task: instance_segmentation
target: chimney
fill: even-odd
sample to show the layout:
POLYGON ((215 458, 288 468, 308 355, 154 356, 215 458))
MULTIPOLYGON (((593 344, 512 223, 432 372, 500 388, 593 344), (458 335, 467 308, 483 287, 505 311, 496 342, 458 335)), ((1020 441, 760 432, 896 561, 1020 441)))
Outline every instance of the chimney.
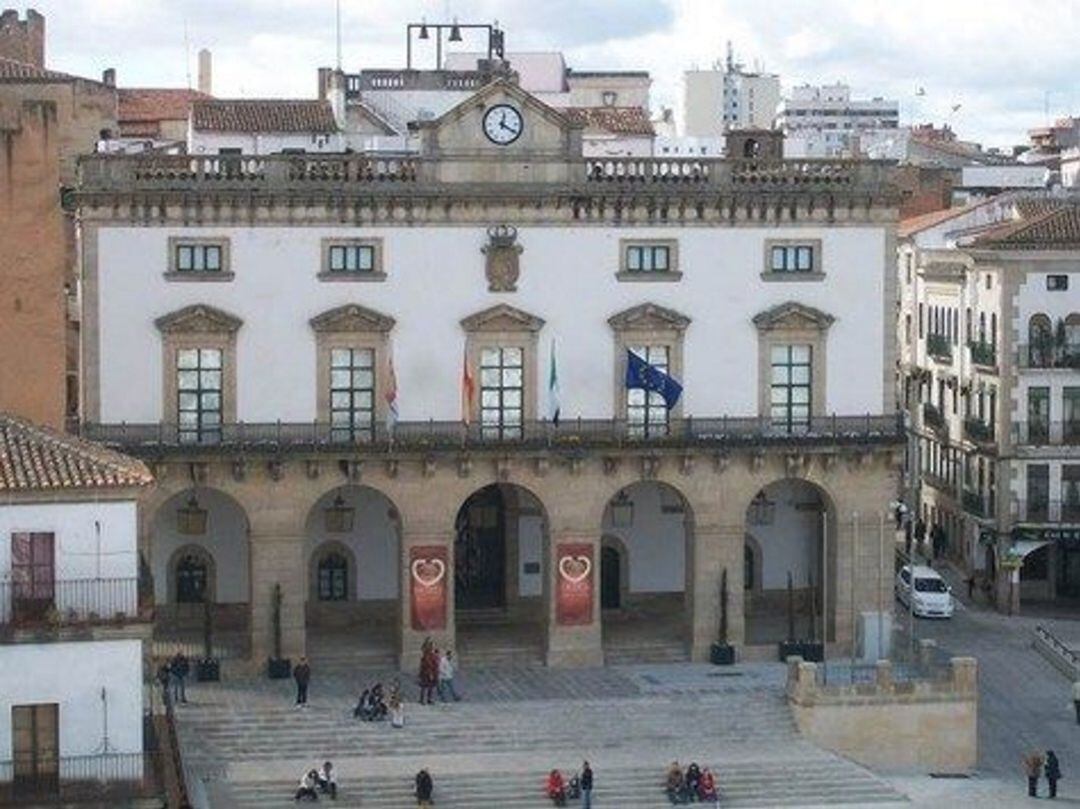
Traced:
POLYGON ((204 48, 198 52, 198 90, 207 95, 212 95, 212 54, 208 49, 204 48))
POLYGON ((111 67, 104 70, 102 74, 102 83, 110 87, 116 87, 116 69, 111 67))

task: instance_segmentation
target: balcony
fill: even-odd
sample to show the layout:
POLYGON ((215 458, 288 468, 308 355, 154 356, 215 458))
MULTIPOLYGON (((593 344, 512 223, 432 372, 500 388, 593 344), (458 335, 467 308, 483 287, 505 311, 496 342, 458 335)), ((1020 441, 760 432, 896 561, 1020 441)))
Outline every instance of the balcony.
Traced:
POLYGON ((344 451, 375 455, 405 452, 539 450, 683 449, 752 446, 802 446, 848 444, 897 444, 905 440, 902 416, 898 415, 827 416, 813 417, 807 427, 788 430, 766 418, 751 417, 687 418, 669 420, 666 431, 643 432, 640 426, 616 419, 583 419, 562 421, 558 427, 547 421, 527 421, 515 432, 492 433, 475 423, 467 426, 458 421, 398 422, 390 432, 380 423, 371 435, 349 437, 327 423, 239 423, 223 425, 220 431, 205 436, 201 443, 182 439, 176 424, 83 424, 80 431, 81 436, 136 455, 160 456, 163 452, 205 454, 212 453, 293 451, 339 453, 344 451))
POLYGON ((990 368, 996 368, 997 364, 996 357, 996 347, 989 343, 973 341, 968 344, 972 363, 979 366, 990 368))
POLYGON ((1027 421, 1014 423, 1011 428, 1013 444, 1039 447, 1044 446, 1080 446, 1080 421, 1040 421, 1034 422, 1027 421))
POLYGON ((1019 368, 1031 370, 1048 369, 1080 369, 1080 344, 1067 343, 1062 345, 1047 343, 1042 344, 1020 344, 1017 348, 1017 363, 1019 368))
POLYGON ((952 360, 952 345, 950 340, 943 334, 927 334, 926 343, 928 353, 937 361, 949 364, 952 360))
POLYGON ((965 511, 976 516, 985 518, 991 516, 987 507, 986 499, 981 493, 965 489, 962 493, 962 503, 965 511))
POLYGON ((7 634, 20 631, 43 632, 65 635, 104 626, 118 626, 150 620, 152 610, 145 600, 140 601, 138 578, 95 578, 45 581, 20 579, 17 575, 11 578, 0 581, 0 630, 7 634))
POLYGON ((162 792, 160 775, 161 757, 157 752, 109 753, 72 757, 41 755, 0 761, 0 806, 29 806, 83 804, 102 806, 134 805, 138 800, 160 798, 162 792))
POLYGON ((1012 517, 1021 523, 1068 524, 1080 524, 1080 500, 1057 500, 1042 499, 1038 500, 1014 500, 1012 506, 1012 517))
POLYGON ((927 402, 923 404, 923 421, 924 425, 938 431, 946 431, 947 427, 944 416, 941 410, 931 403, 927 402))
POLYGON ((994 432, 993 425, 985 422, 977 418, 968 418, 964 420, 964 437, 971 442, 979 444, 992 444, 994 441, 994 432))
POLYGON ((922 473, 922 480, 928 485, 950 496, 955 496, 956 488, 947 478, 930 471, 926 471, 922 473))

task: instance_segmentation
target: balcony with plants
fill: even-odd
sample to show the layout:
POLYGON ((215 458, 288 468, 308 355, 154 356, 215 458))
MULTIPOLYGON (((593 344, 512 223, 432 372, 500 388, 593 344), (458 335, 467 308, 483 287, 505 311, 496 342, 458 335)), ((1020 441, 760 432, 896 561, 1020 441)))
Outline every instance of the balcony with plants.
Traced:
POLYGON ((992 343, 973 341, 968 344, 970 352, 971 360, 974 365, 990 368, 997 367, 996 348, 992 343))
POLYGON ((986 422, 976 417, 969 417, 964 420, 964 437, 969 441, 979 444, 989 444, 994 442, 995 435, 993 425, 986 422))
POLYGON ((946 335, 932 333, 927 335, 926 344, 928 354, 937 361, 947 363, 952 362, 952 343, 946 335))

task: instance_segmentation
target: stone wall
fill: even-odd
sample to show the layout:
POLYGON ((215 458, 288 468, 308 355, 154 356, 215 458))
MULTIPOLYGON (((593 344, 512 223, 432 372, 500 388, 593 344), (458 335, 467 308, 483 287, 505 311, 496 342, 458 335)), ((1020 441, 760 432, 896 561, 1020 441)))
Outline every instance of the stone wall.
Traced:
POLYGON ((879 661, 874 682, 854 685, 820 685, 817 680, 817 665, 798 658, 789 658, 787 695, 800 731, 815 743, 874 769, 944 773, 964 773, 974 768, 977 761, 977 665, 974 658, 953 658, 950 662, 947 679, 894 681, 891 661, 879 661))
POLYGON ((17 9, 5 9, 0 16, 0 58, 10 59, 38 67, 44 67, 45 57, 45 17, 33 9, 27 10, 25 19, 20 19, 17 9))

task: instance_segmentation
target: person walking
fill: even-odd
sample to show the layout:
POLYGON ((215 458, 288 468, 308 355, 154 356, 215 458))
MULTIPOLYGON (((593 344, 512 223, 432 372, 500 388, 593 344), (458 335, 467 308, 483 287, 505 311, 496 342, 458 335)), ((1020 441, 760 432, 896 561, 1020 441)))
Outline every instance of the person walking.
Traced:
POLYGON ((306 657, 302 656, 293 671, 293 675, 297 688, 296 705, 303 707, 307 706, 308 689, 311 673, 311 669, 306 657))
POLYGON ((190 671, 190 665, 188 659, 182 652, 178 651, 171 661, 169 667, 170 682, 172 689, 174 702, 187 703, 186 694, 186 678, 190 671))
POLYGON ((583 766, 580 778, 580 783, 583 809, 590 809, 592 804, 591 801, 591 796, 594 780, 593 772, 588 761, 583 761, 583 766))
POLYGON ((1037 751, 1032 751, 1023 758, 1023 763, 1027 777, 1028 783, 1028 793, 1029 797, 1037 797, 1037 792, 1038 782, 1041 775, 1044 762, 1041 754, 1037 751))
POLYGON ((1044 772, 1049 785, 1049 798, 1054 799, 1057 795, 1057 783, 1061 776, 1059 761, 1053 750, 1047 750, 1044 767, 1044 772))
POLYGON ((1080 724, 1080 678, 1072 684, 1072 695, 1074 707, 1076 714, 1076 718, 1077 724, 1080 724))
POLYGON ((454 683, 454 678, 456 674, 456 661, 451 650, 445 650, 438 658, 438 682, 437 689, 439 697, 442 702, 447 702, 446 692, 448 691, 455 702, 460 701, 460 697, 456 691, 454 683))
POLYGON ((418 683, 420 690, 420 704, 434 705, 434 692, 438 684, 439 670, 439 658, 438 651, 430 639, 426 639, 422 647, 418 676, 418 683))
POLYGON ((429 809, 433 804, 433 781, 429 773, 426 769, 421 769, 417 774, 415 778, 415 793, 418 809, 429 809))

